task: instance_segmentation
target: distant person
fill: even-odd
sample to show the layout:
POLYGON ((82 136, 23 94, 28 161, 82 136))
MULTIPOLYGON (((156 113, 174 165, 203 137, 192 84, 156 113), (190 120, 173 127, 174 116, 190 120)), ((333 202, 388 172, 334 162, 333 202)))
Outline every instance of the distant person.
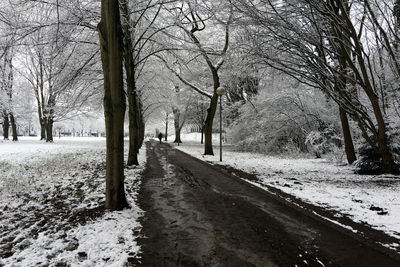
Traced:
POLYGON ((158 134, 158 138, 160 142, 161 145, 162 142, 163 134, 161 132, 158 134))

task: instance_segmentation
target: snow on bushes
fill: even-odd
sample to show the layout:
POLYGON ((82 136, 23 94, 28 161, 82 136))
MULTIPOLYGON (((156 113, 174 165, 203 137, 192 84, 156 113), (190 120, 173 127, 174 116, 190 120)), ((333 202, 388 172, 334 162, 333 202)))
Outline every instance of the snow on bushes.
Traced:
POLYGON ((342 146, 342 138, 337 134, 337 130, 331 125, 326 127, 321 131, 311 131, 307 136, 305 143, 310 146, 310 150, 314 153, 317 158, 321 158, 321 155, 324 154, 330 153, 335 151, 335 148, 342 146))
MULTIPOLYGON (((382 165, 382 161, 381 157, 371 146, 368 142, 364 141, 358 150, 359 154, 359 159, 353 163, 357 168, 356 172, 360 174, 377 174, 381 173, 382 165)), ((394 173, 400 173, 400 132, 390 133, 387 138, 389 145, 389 149, 391 152, 395 162, 394 173)), ((370 139, 378 146, 377 140, 375 136, 370 136, 370 139)))
MULTIPOLYGON (((329 102, 323 94, 318 91, 306 87, 294 81, 287 77, 282 76, 269 83, 266 81, 257 98, 253 99, 251 103, 247 102, 239 108, 238 116, 230 126, 230 141, 238 151, 256 152, 266 154, 288 154, 292 155, 309 152, 312 147, 310 144, 306 144, 307 136, 311 133, 315 134, 319 131, 328 140, 337 139, 337 135, 328 138, 329 133, 323 131, 339 132, 338 113, 336 104, 329 102)), ((324 144, 315 151, 327 150, 323 141, 324 144)))

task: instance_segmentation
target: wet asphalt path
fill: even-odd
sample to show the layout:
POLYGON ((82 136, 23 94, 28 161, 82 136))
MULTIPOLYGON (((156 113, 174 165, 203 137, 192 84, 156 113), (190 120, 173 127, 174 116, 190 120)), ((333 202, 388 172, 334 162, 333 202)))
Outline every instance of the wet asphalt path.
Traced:
POLYGON ((278 201, 270 194, 239 181, 234 177, 218 170, 166 145, 152 141, 146 143, 148 159, 144 173, 144 178, 139 197, 139 204, 146 213, 141 222, 143 226, 142 232, 143 238, 137 239, 142 248, 142 259, 135 265, 146 266, 386 266, 400 266, 400 262, 369 246, 363 244, 344 233, 278 201))

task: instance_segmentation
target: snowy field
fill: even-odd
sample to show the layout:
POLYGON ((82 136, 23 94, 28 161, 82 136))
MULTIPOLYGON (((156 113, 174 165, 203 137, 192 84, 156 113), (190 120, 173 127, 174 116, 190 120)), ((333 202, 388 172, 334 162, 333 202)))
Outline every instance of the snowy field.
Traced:
POLYGON ((228 145, 223 152, 223 163, 219 162, 219 143, 218 134, 213 137, 215 156, 203 156, 204 148, 199 143, 200 135, 196 133, 182 136, 183 143, 179 147, 173 144, 177 148, 200 159, 216 164, 227 165, 256 175, 259 179, 255 184, 263 189, 268 190, 267 186, 272 186, 312 204, 335 211, 338 217, 346 215, 356 222, 366 223, 377 229, 384 231, 389 235, 399 239, 399 243, 390 244, 391 248, 398 249, 400 245, 400 176, 389 175, 363 176, 354 174, 352 167, 341 164, 339 165, 332 161, 325 159, 303 159, 281 158, 251 153, 240 153, 231 151, 228 145))
MULTIPOLYGON (((143 213, 135 204, 140 182, 140 173, 144 167, 126 169, 126 190, 128 200, 132 208, 117 212, 107 212, 101 208, 104 203, 105 193, 105 138, 55 138, 54 143, 45 143, 35 138, 21 137, 19 142, 0 141, 0 266, 123 266, 137 255, 140 249, 137 245, 135 239, 141 229, 138 219, 143 213)), ((146 155, 143 147, 139 156, 141 166, 145 165, 146 155)))

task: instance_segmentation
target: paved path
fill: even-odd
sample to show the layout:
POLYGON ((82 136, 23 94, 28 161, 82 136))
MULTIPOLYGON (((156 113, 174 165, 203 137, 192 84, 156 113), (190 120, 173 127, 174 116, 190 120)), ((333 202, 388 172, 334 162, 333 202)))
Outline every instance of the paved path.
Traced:
POLYGON ((148 157, 138 204, 146 211, 142 221, 143 228, 142 233, 145 237, 137 240, 142 247, 142 257, 140 265, 145 266, 350 266, 380 266, 385 267, 400 266, 400 262, 371 247, 359 242, 349 235, 315 219, 277 200, 270 194, 240 181, 238 179, 170 147, 166 144, 162 144, 153 141, 146 142, 148 157))

